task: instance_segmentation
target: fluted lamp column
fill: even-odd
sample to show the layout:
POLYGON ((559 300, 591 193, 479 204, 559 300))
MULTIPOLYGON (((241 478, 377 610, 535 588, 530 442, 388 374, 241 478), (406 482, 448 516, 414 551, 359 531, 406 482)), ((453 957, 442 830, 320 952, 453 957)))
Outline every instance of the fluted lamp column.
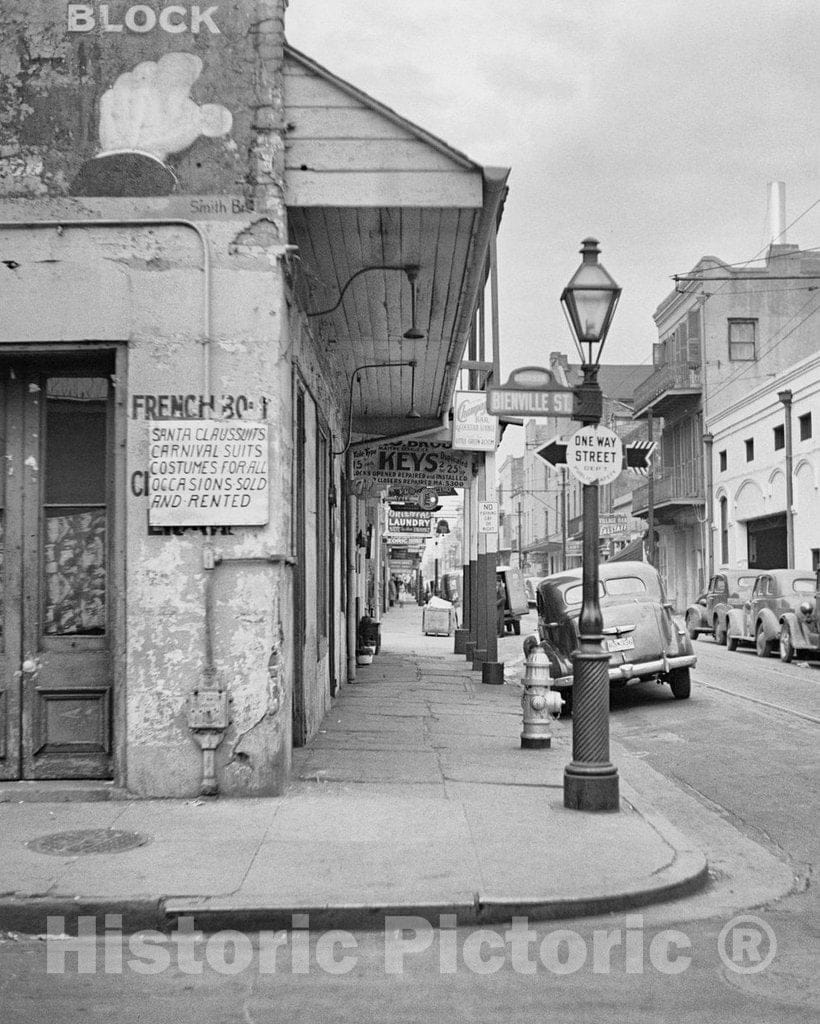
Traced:
MULTIPOLYGON (((603 621, 599 598, 599 484, 583 484, 583 541, 582 604, 578 623, 579 645, 573 655, 573 759, 564 771, 564 807, 590 811, 614 811, 619 809, 619 779, 617 769, 610 761, 609 740, 609 656, 603 638, 603 621)), ((598 426, 602 417, 603 397, 597 377, 601 353, 621 291, 613 279, 598 261, 599 249, 597 239, 587 238, 582 243, 582 262, 560 297, 582 362, 583 381, 574 390, 574 418, 585 425, 598 426)))

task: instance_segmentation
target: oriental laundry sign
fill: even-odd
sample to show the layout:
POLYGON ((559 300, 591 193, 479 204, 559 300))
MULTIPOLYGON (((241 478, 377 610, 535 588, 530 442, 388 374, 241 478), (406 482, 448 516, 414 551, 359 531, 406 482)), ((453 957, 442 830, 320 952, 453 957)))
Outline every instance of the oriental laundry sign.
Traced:
POLYGON ((421 441, 406 441, 379 445, 367 445, 356 450, 353 456, 353 479, 362 489, 376 485, 381 488, 395 485, 422 488, 431 488, 439 492, 447 488, 464 487, 470 473, 471 457, 464 452, 453 451, 446 443, 421 441))
POLYGON ((415 534, 426 535, 430 533, 431 519, 432 513, 419 510, 404 510, 400 511, 389 509, 387 517, 387 533, 392 534, 415 534))

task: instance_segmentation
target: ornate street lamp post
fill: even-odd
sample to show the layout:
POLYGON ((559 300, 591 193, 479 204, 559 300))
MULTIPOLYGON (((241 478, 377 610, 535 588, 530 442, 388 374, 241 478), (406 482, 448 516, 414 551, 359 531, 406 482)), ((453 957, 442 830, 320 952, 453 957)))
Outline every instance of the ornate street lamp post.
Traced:
MULTIPOLYGON (((583 483, 583 543, 582 604, 578 623, 579 647, 573 654, 573 759, 564 772, 564 805, 568 808, 592 811, 617 810, 619 806, 619 781, 617 769, 609 760, 609 655, 605 648, 599 596, 599 484, 583 483)), ((602 350, 621 291, 610 275, 598 262, 599 249, 597 239, 587 238, 582 243, 583 261, 561 295, 561 303, 571 328, 582 363, 583 382, 574 389, 574 418, 587 426, 598 426, 602 417, 603 398, 597 375, 602 350)))

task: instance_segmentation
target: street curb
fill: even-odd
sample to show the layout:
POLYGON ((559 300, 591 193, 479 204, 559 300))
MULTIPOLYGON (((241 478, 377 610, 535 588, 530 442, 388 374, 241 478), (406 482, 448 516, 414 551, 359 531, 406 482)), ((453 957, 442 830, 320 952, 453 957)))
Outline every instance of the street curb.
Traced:
POLYGON ((390 917, 418 917, 437 927, 442 916, 454 916, 456 926, 508 923, 514 916, 536 921, 558 920, 579 916, 594 916, 619 912, 688 895, 702 888, 709 879, 707 859, 700 853, 686 851, 676 855, 671 865, 646 882, 611 894, 593 893, 568 897, 498 897, 476 893, 472 902, 399 902, 375 906, 361 904, 305 905, 258 903, 254 906, 221 903, 224 898, 200 897, 135 898, 102 900, 90 898, 21 898, 0 900, 0 930, 40 935, 49 933, 47 917, 61 917, 61 933, 77 933, 79 916, 94 917, 96 932, 101 935, 106 931, 106 915, 118 915, 122 921, 109 922, 109 930, 120 930, 126 934, 149 929, 167 933, 176 929, 181 918, 191 919, 196 930, 208 933, 227 929, 245 932, 292 929, 297 914, 308 918, 310 931, 337 929, 358 930, 383 929, 390 917))
POLYGON ((106 915, 116 915, 122 919, 118 922, 109 921, 109 930, 120 929, 125 933, 154 929, 163 930, 165 921, 164 899, 159 897, 129 897, 118 899, 102 899, 91 897, 14 897, 0 899, 0 932, 16 932, 32 935, 56 934, 48 925, 48 917, 61 918, 61 933, 68 933, 70 927, 76 936, 80 917, 94 918, 96 934, 102 935, 106 929, 106 915))
POLYGON ((420 917, 434 927, 439 926, 439 918, 447 915, 455 917, 457 926, 508 923, 514 917, 525 917, 533 921, 544 921, 609 914, 682 897, 702 889, 709 880, 708 864, 704 855, 694 850, 676 854, 671 865, 654 876, 650 882, 643 882, 615 893, 593 893, 568 897, 498 897, 476 893, 472 902, 429 902, 411 901, 372 906, 357 904, 294 906, 274 905, 249 907, 238 904, 217 906, 212 900, 165 900, 166 928, 173 929, 180 918, 192 918, 196 929, 207 933, 225 929, 251 932, 262 929, 286 930, 291 928, 295 914, 308 916, 311 931, 336 929, 359 930, 383 929, 389 917, 420 917))

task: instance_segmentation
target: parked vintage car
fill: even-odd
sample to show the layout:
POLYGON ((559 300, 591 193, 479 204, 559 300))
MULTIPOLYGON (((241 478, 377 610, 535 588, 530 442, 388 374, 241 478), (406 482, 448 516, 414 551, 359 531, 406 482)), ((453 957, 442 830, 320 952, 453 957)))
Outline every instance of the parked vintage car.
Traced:
POLYGON ((784 612, 780 619, 779 656, 781 660, 787 663, 793 661, 795 657, 815 656, 820 654, 820 567, 816 574, 814 595, 805 599, 795 611, 784 612))
POLYGON ((749 599, 757 574, 757 570, 748 570, 736 571, 722 570, 710 578, 707 590, 702 594, 687 608, 685 616, 687 634, 692 640, 702 633, 711 632, 718 644, 725 645, 729 612, 731 608, 739 608, 749 599))
MULTIPOLYGON (((610 686, 616 686, 650 679, 669 684, 676 699, 687 699, 691 693, 690 670, 696 663, 691 640, 675 621, 658 572, 648 563, 636 561, 602 563, 599 568, 599 598, 606 646, 610 653, 609 674, 610 686)), ((582 569, 573 569, 546 577, 538 586, 538 637, 529 637, 524 645, 525 656, 539 642, 550 659, 551 685, 560 691, 565 703, 564 711, 572 711, 573 652, 578 646, 578 620, 582 599, 582 569)))
POLYGON ((769 657, 780 642, 782 620, 787 613, 797 611, 802 603, 815 597, 816 589, 815 576, 811 571, 796 569, 772 569, 759 572, 750 597, 741 608, 731 609, 729 613, 726 646, 733 651, 741 644, 754 644, 759 657, 769 657))

